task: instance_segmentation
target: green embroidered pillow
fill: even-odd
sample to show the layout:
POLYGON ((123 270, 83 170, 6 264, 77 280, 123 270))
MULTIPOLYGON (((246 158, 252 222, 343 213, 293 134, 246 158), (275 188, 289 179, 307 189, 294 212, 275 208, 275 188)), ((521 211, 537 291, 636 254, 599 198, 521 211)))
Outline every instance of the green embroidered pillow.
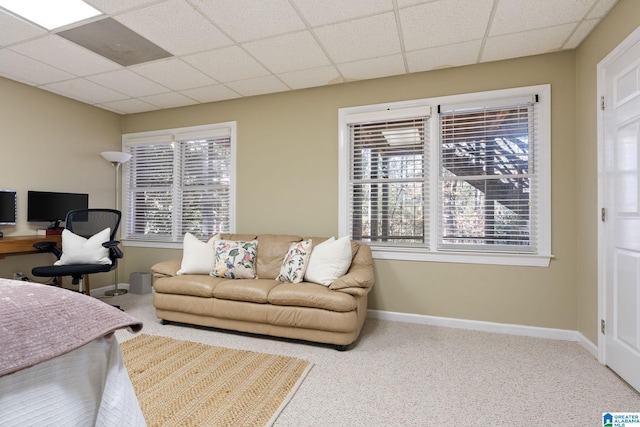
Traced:
POLYGON ((215 242, 214 253, 215 259, 214 268, 210 275, 218 277, 222 277, 232 279, 252 279, 256 278, 255 264, 257 249, 257 241, 240 241, 218 240, 215 242))
POLYGON ((283 282, 299 283, 303 281, 304 275, 308 265, 308 261, 311 254, 311 250, 312 240, 304 240, 306 241, 296 242, 291 244, 283 261, 279 274, 276 278, 276 280, 283 282))

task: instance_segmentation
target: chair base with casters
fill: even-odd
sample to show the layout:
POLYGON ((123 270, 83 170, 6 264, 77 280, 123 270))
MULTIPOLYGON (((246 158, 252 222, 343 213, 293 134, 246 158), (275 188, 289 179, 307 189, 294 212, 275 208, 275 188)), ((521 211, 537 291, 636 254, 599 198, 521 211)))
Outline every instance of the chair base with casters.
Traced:
MULTIPOLYGON (((66 230, 72 233, 85 239, 89 239, 99 233, 106 233, 105 229, 109 229, 109 240, 100 245, 107 249, 110 264, 98 263, 85 263, 42 266, 33 268, 32 275, 39 277, 52 277, 59 278, 65 276, 71 276, 73 285, 79 285, 80 292, 90 295, 89 274, 108 272, 116 269, 118 259, 123 257, 123 253, 118 246, 120 242, 115 239, 121 219, 121 212, 113 209, 81 209, 71 211, 67 214, 65 222, 66 230)), ((58 260, 64 259, 65 243, 65 235, 63 234, 62 249, 56 247, 55 242, 39 242, 33 245, 40 251, 54 254, 58 260)))

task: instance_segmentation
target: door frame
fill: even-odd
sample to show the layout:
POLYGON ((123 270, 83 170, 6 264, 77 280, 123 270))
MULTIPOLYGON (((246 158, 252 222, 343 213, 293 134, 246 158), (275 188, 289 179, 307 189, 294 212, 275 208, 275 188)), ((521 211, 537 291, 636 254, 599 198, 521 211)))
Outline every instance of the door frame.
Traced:
POLYGON ((598 361, 606 365, 605 337, 601 330, 600 323, 602 319, 606 319, 606 296, 607 292, 604 267, 606 256, 605 252, 606 244, 603 221, 601 219, 601 208, 607 208, 606 179, 604 160, 605 139, 604 134, 604 114, 601 105, 602 96, 606 96, 606 105, 610 108, 608 103, 614 95, 605 93, 606 86, 605 75, 605 69, 611 65, 625 53, 631 46, 640 41, 640 25, 606 56, 597 64, 597 88, 596 92, 597 124, 597 171, 598 175, 597 182, 597 219, 598 227, 597 237, 598 265, 598 318, 597 322, 598 338, 598 361))

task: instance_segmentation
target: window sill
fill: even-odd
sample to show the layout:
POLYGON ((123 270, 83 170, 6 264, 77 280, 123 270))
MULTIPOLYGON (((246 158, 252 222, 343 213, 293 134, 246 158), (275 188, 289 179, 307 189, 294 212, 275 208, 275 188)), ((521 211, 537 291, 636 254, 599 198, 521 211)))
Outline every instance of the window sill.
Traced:
POLYGON ((436 252, 411 248, 393 248, 370 245, 374 259, 433 262, 496 265, 515 266, 549 267, 553 255, 523 254, 490 253, 442 252, 436 252))
POLYGON ((182 249, 183 245, 182 241, 180 242, 150 241, 132 240, 124 240, 124 238, 121 242, 124 247, 144 247, 148 248, 171 249, 182 249))

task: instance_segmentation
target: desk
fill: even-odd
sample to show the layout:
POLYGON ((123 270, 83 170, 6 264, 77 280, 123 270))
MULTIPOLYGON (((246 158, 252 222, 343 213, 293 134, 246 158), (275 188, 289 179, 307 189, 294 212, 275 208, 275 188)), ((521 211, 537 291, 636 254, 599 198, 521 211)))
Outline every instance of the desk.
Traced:
POLYGON ((18 255, 38 253, 42 253, 32 246, 36 242, 54 241, 59 248, 61 245, 61 235, 50 235, 46 236, 38 235, 30 235, 26 236, 7 236, 0 239, 0 259, 10 255, 18 255))

